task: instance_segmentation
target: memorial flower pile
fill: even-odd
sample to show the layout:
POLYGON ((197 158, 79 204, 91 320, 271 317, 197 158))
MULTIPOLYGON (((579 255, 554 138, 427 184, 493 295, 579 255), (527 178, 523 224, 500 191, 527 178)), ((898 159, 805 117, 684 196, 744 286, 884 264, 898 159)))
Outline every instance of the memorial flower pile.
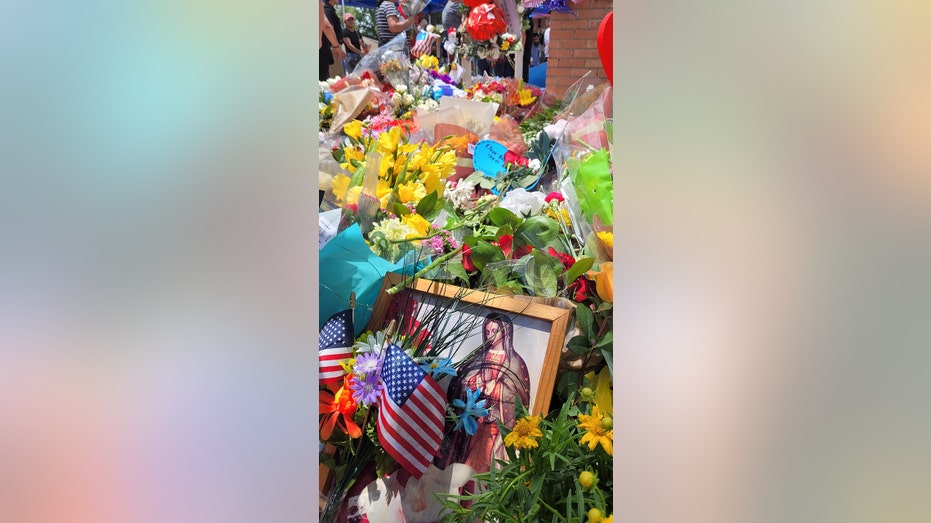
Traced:
MULTIPOLYGON (((511 424, 499 428, 509 458, 477 477, 464 495, 453 495, 444 500, 445 513, 429 521, 513 520, 515 516, 542 521, 611 521, 612 408, 610 404, 613 301, 612 164, 610 146, 610 108, 597 90, 571 89, 563 101, 519 81, 486 78, 476 83, 456 84, 458 67, 440 67, 436 58, 425 54, 409 65, 384 55, 364 80, 356 77, 324 83, 319 105, 327 160, 328 185, 322 193, 321 210, 339 214, 337 237, 357 223, 363 249, 375 259, 405 268, 405 275, 500 294, 523 295, 559 303, 572 311, 554 397, 555 412, 523 413, 511 424), (360 98, 354 118, 340 120, 347 93, 360 98)), ((382 447, 378 431, 378 414, 386 385, 384 380, 386 339, 394 342, 429 377, 441 384, 457 378, 462 355, 449 350, 448 326, 415 321, 411 311, 395 337, 369 332, 356 339, 340 380, 320 390, 320 438, 328 446, 321 459, 335 479, 329 484, 323 520, 344 520, 339 511, 354 478, 371 468, 374 482, 400 466, 382 447)), ((467 388, 443 404, 446 429, 472 435, 488 413, 488 399, 479 388, 467 388)), ((511 53, 518 43, 504 30, 481 42, 511 53)), ((389 295, 405 293, 406 280, 388 291, 389 295)), ((415 483, 417 492, 429 492, 425 483, 415 483)), ((471 46, 475 35, 459 37, 471 46)))

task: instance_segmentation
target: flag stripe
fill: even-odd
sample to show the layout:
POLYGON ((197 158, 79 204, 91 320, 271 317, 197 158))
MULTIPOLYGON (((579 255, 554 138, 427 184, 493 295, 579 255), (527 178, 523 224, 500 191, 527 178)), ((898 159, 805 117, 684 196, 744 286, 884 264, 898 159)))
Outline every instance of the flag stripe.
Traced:
POLYGON ((344 376, 346 372, 340 364, 347 362, 352 358, 353 354, 352 344, 354 331, 352 310, 347 309, 330 317, 324 325, 320 332, 318 355, 319 365, 319 378, 321 382, 328 384, 337 381, 344 376))
POLYGON ((417 443, 421 448, 428 448, 433 444, 439 444, 439 439, 433 437, 431 427, 418 418, 419 412, 413 411, 409 412, 410 417, 405 417, 398 413, 393 402, 385 402, 384 415, 386 419, 392 426, 396 426, 402 429, 408 434, 410 439, 417 443), (432 440, 436 441, 428 441, 427 437, 432 440))
POLYGON ((419 478, 429 466, 442 441, 446 402, 445 393, 436 381, 422 370, 408 355, 395 345, 390 345, 387 350, 381 378, 384 386, 380 398, 378 413, 378 432, 383 448, 414 477, 419 478))

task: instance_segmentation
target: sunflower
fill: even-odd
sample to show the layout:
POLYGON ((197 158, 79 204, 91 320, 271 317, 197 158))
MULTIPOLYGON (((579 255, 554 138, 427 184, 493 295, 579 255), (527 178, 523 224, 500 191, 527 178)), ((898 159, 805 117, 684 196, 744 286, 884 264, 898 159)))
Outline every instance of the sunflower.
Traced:
POLYGON ((513 430, 505 437, 504 442, 506 446, 518 449, 533 448, 538 446, 538 442, 535 438, 539 438, 543 435, 539 427, 541 416, 527 416, 517 421, 513 430))
POLYGON ((613 430, 611 418, 605 416, 596 404, 592 410, 592 414, 588 415, 580 414, 578 417, 580 422, 578 426, 586 431, 581 439, 580 444, 588 444, 590 450, 594 450, 599 443, 609 455, 613 457, 613 430))

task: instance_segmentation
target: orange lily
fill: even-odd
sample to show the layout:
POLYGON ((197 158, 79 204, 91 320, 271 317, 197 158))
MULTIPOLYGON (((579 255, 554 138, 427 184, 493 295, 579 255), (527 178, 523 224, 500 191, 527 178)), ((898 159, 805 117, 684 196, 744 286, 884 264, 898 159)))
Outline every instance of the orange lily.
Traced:
POLYGON ((358 407, 357 402, 353 399, 350 387, 353 374, 347 374, 344 378, 342 387, 334 394, 328 390, 320 392, 320 412, 322 416, 320 424, 320 435, 322 440, 328 440, 337 426, 352 438, 359 438, 362 433, 361 428, 351 419, 358 407))

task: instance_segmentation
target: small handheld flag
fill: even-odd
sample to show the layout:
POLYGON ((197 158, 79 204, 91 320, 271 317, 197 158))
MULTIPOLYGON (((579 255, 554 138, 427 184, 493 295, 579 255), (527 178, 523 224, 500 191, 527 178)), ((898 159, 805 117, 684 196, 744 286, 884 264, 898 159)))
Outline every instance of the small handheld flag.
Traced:
POLYGON ((325 324, 320 333, 319 344, 319 363, 320 381, 325 384, 338 382, 346 372, 339 363, 349 361, 353 355, 353 312, 351 308, 330 317, 325 324))
POLYGON ((434 379, 428 375, 399 347, 392 344, 387 349, 381 377, 384 386, 379 403, 377 428, 380 442, 385 450, 415 478, 419 478, 430 465, 440 446, 443 435, 446 399, 444 391, 434 379))

